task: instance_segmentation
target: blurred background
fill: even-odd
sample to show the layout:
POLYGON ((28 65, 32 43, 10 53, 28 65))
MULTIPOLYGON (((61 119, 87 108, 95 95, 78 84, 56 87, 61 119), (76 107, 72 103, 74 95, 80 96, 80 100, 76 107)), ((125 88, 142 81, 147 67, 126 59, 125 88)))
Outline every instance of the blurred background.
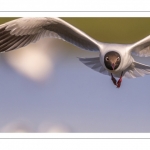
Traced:
MULTIPOLYGON (((44 38, 38 42, 17 50, 6 53, 2 53, 0 56, 0 132, 75 132, 79 133, 86 132, 96 132, 100 133, 109 132, 150 132, 150 76, 133 79, 124 79, 121 88, 117 89, 113 84, 110 77, 99 73, 87 67, 78 60, 77 57, 91 57, 98 56, 98 52, 90 52, 83 50, 63 41, 56 39, 44 38)), ((97 40, 102 42, 125 43, 132 43, 138 41, 146 36, 150 35, 150 18, 61 18, 63 19, 86 33, 97 40)), ((137 60, 143 63, 150 65, 150 58, 143 58, 133 57, 137 60)), ((0 18, 0 24, 14 19, 16 18, 0 18)))

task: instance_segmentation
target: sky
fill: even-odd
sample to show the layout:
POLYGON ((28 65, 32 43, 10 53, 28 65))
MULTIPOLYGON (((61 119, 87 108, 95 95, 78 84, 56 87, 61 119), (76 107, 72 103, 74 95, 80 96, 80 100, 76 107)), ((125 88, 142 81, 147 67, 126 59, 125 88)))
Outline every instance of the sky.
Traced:
MULTIPOLYGON (((8 60, 7 54, 0 55, 0 119, 0 132, 13 132, 17 127, 27 132, 55 132, 56 129, 59 132, 76 132, 80 133, 85 132, 91 133, 92 132, 96 133, 129 132, 150 132, 150 108, 149 110, 150 102, 150 94, 149 90, 150 76, 147 76, 134 79, 125 79, 124 78, 120 89, 116 88, 113 84, 110 77, 99 73, 87 67, 78 60, 77 57, 91 57, 96 56, 99 54, 82 50, 59 40, 48 40, 44 43, 44 39, 40 44, 47 45, 47 49, 50 49, 52 52, 46 54, 52 62, 52 68, 47 73, 48 75, 41 81, 36 81, 20 72, 13 66, 12 66, 8 60)), ((150 62, 149 58, 140 59, 142 58, 135 57, 136 60, 150 65, 150 62)), ((16 57, 19 64, 20 59, 16 57)), ((44 48, 38 48, 42 50, 44 48)), ((16 52, 10 52, 10 54, 16 52)), ((19 52, 20 50, 15 50, 19 52)), ((33 45, 37 48, 37 46, 33 45)))

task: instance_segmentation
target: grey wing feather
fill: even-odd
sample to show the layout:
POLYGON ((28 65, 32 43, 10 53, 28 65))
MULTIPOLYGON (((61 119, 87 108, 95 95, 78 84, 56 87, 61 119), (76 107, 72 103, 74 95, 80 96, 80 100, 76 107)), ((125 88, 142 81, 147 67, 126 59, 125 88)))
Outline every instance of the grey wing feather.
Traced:
POLYGON ((124 76, 128 78, 132 78, 141 77, 145 75, 149 75, 150 73, 150 66, 142 64, 137 62, 133 62, 131 66, 125 70, 125 72, 124 76))
POLYGON ((150 57, 150 36, 148 36, 143 39, 137 42, 132 45, 130 50, 132 54, 140 57, 150 57))
POLYGON ((110 75, 108 71, 102 66, 100 62, 100 58, 99 57, 96 57, 92 58, 79 58, 80 61, 87 66, 92 69, 106 75, 110 75))
POLYGON ((93 51, 99 51, 99 48, 97 42, 83 32, 66 22, 61 19, 57 18, 21 18, 14 20, 1 25, 0 26, 0 52, 13 50, 16 49, 20 48, 38 40, 42 37, 49 37, 58 38, 68 42, 83 49, 93 51))

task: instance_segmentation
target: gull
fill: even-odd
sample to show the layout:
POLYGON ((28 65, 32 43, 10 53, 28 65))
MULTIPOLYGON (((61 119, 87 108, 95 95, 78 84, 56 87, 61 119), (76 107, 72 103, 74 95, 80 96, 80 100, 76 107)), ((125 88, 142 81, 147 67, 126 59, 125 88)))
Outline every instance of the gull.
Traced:
POLYGON ((121 85, 123 77, 130 78, 142 77, 142 76, 150 74, 150 66, 140 63, 134 60, 133 55, 141 57, 150 57, 150 35, 141 40, 132 44, 126 44, 108 43, 100 42, 94 39, 72 25, 59 18, 47 17, 34 17, 32 18, 21 18, 10 21, 0 25, 0 52, 6 52, 23 47, 29 44, 37 41, 41 38, 46 37, 56 38, 61 39, 74 45, 82 49, 92 51, 94 52, 99 51, 99 57, 89 58, 79 58, 79 60, 87 66, 100 73, 110 76, 113 83, 118 89, 121 85), (117 82, 116 78, 119 78, 117 82))

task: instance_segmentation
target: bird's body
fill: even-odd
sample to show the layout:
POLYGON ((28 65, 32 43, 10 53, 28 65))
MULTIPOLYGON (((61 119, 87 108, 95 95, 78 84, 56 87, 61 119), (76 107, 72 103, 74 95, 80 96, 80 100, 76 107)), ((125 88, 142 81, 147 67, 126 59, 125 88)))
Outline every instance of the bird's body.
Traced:
POLYGON ((79 58, 79 60, 89 67, 103 74, 111 76, 113 82, 118 88, 121 85, 122 77, 133 78, 143 76, 150 73, 150 66, 149 66, 136 62, 132 56, 134 54, 140 57, 146 57, 150 56, 150 36, 147 37, 135 43, 131 44, 121 44, 105 43, 99 42, 89 36, 83 32, 66 22, 61 19, 57 18, 48 18, 22 18, 11 21, 4 24, 0 25, 0 52, 5 52, 16 49, 20 48, 38 40, 42 37, 47 37, 58 38, 68 42, 82 49, 92 51, 99 51, 99 56, 95 58, 79 58), (119 79, 118 81, 113 77, 118 77, 119 79))

